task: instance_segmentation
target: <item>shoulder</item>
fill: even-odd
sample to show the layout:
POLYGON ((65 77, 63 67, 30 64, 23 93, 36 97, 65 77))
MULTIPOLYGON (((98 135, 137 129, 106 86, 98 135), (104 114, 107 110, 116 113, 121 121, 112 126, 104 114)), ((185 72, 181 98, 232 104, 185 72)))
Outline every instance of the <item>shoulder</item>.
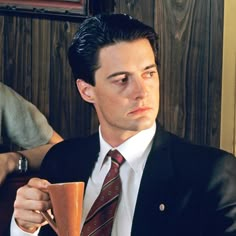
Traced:
POLYGON ((55 154, 61 158, 64 158, 65 154, 70 157, 79 152, 80 153, 84 153, 84 152, 88 153, 93 151, 95 147, 97 148, 99 144, 99 138, 98 133, 96 133, 94 134, 89 136, 83 137, 79 137, 65 140, 55 145, 51 148, 47 154, 48 157, 55 155, 55 154))
POLYGON ((176 159, 176 162, 178 158, 181 159, 186 162, 196 164, 196 166, 200 165, 201 166, 205 166, 207 167, 212 166, 217 166, 221 165, 225 163, 231 163, 236 164, 236 159, 233 155, 233 154, 218 148, 206 145, 195 144, 189 141, 179 137, 172 135, 171 142, 171 152, 176 159))
POLYGON ((154 140, 154 153, 159 153, 158 150, 165 150, 164 154, 165 153, 168 157, 172 164, 175 173, 185 178, 190 177, 196 179, 200 178, 204 178, 207 176, 214 176, 218 173, 232 172, 233 170, 236 174, 236 159, 233 154, 225 151, 218 148, 205 145, 201 145, 195 144, 189 141, 164 130, 162 129, 158 130, 154 140))
POLYGON ((222 162, 222 160, 230 161, 234 161, 236 160, 233 155, 233 154, 216 147, 208 146, 210 145, 203 145, 192 143, 192 142, 176 136, 172 135, 171 141, 171 145, 173 152, 175 152, 177 156, 182 156, 186 158, 184 159, 191 159, 197 161, 201 163, 201 161, 207 162, 214 163, 222 162))
POLYGON ((154 140, 154 146, 159 147, 167 148, 169 150, 169 154, 180 157, 181 159, 181 156, 191 159, 191 157, 194 157, 204 159, 210 159, 214 158, 216 161, 218 158, 225 157, 234 158, 234 156, 230 153, 220 149, 216 147, 213 147, 208 145, 204 145, 196 144, 186 139, 180 137, 163 129, 164 128, 160 127, 157 130, 154 140))
POLYGON ((82 138, 78 138, 70 139, 63 141, 53 146, 46 155, 42 163, 41 168, 41 173, 42 177, 47 179, 52 182, 70 181, 80 179, 86 178, 87 175, 90 174, 92 168, 97 159, 97 157, 99 150, 99 137, 97 133, 90 136, 82 138))

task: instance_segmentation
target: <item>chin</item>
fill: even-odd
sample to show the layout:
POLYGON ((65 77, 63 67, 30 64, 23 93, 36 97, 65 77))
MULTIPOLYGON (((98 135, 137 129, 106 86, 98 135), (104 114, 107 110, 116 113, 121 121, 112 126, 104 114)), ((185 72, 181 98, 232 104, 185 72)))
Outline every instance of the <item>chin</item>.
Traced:
POLYGON ((155 121, 151 120, 153 121, 150 120, 148 121, 144 121, 137 123, 133 125, 133 129, 131 130, 136 131, 140 131, 151 128, 155 121))

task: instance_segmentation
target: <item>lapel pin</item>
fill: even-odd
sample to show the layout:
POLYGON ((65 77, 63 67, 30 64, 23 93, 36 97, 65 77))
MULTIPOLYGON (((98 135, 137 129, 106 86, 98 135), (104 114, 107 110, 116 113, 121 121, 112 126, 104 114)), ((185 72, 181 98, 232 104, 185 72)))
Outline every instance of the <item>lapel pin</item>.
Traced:
POLYGON ((164 204, 160 204, 159 206, 159 210, 163 212, 165 209, 165 205, 164 204))

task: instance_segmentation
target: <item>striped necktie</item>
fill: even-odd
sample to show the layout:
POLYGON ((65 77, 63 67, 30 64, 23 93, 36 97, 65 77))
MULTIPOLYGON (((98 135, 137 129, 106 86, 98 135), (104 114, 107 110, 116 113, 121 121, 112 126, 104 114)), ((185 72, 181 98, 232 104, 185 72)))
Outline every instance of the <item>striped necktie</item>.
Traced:
POLYGON ((111 157, 112 162, 111 167, 105 179, 100 193, 89 212, 81 232, 81 236, 110 236, 111 234, 114 217, 115 213, 118 203, 119 197, 121 190, 121 182, 119 174, 119 169, 121 165, 124 161, 124 157, 116 150, 110 150, 107 155, 111 157))

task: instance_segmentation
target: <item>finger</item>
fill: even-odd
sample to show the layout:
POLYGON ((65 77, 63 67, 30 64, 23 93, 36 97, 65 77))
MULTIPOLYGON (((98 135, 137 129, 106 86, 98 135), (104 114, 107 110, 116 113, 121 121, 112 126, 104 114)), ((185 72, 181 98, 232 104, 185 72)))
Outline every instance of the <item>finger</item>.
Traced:
POLYGON ((37 188, 42 190, 46 190, 49 184, 50 186, 50 184, 47 180, 38 178, 37 178, 31 178, 28 183, 27 185, 30 187, 37 188))
POLYGON ((15 210, 19 209, 31 211, 45 211, 52 208, 51 203, 48 199, 48 196, 46 200, 28 199, 23 198, 20 196, 18 196, 15 201, 14 204, 14 208, 15 210))
POLYGON ((2 185, 5 180, 7 173, 3 168, 3 171, 1 167, 0 169, 0 187, 2 185))
POLYGON ((14 216, 16 220, 17 218, 17 223, 22 226, 27 228, 34 227, 39 227, 40 225, 45 224, 45 220, 43 216, 38 212, 34 211, 22 210, 17 210, 17 208, 14 212, 14 216))
POLYGON ((50 201, 43 201, 27 200, 23 200, 19 197, 15 200, 14 207, 14 211, 13 215, 17 223, 23 230, 27 230, 27 231, 32 229, 34 231, 39 227, 46 224, 47 223, 43 217, 40 212, 48 210, 51 206, 50 201))
POLYGON ((34 232, 40 227, 47 224, 47 222, 42 216, 40 213, 32 211, 31 212, 25 211, 26 212, 22 211, 18 213, 17 210, 14 214, 15 220, 18 226, 23 230, 29 232, 34 232))
POLYGON ((49 197, 48 193, 46 191, 42 191, 41 189, 34 188, 27 185, 25 185, 17 190, 17 194, 16 201, 17 199, 17 198, 21 198, 23 200, 27 200, 44 201, 49 201, 50 198, 49 197))

